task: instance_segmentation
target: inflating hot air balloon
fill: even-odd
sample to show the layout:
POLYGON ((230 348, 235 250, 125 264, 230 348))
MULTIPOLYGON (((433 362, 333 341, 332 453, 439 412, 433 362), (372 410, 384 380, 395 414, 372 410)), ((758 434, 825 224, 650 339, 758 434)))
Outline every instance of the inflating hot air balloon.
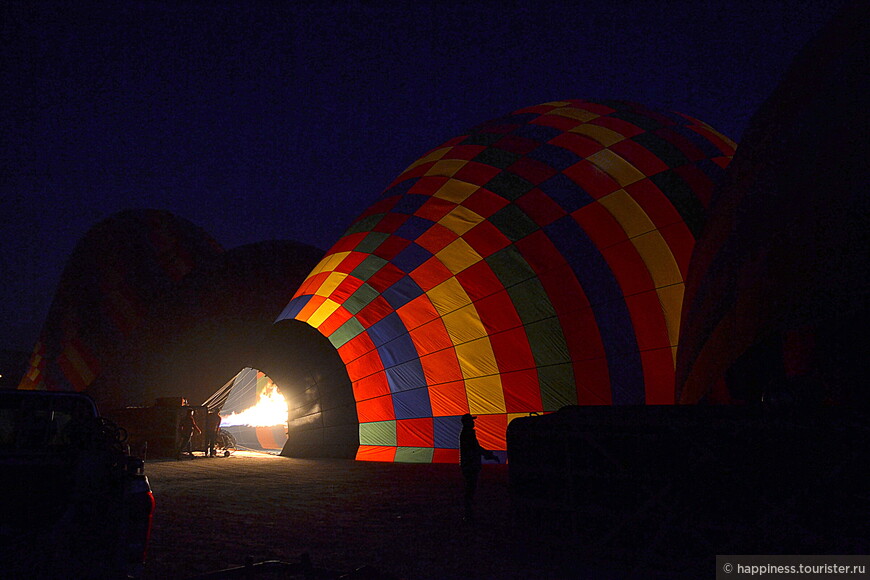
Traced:
POLYGON ((480 443, 488 449, 504 450, 507 421, 516 416, 554 411, 566 405, 674 404, 674 369, 685 278, 694 242, 705 222, 708 202, 735 150, 734 143, 704 123, 678 113, 659 112, 634 103, 569 100, 529 107, 486 123, 431 150, 403 172, 353 224, 305 280, 277 321, 304 321, 328 339, 345 365, 351 382, 359 426, 358 460, 457 462, 461 414, 476 414, 480 443))

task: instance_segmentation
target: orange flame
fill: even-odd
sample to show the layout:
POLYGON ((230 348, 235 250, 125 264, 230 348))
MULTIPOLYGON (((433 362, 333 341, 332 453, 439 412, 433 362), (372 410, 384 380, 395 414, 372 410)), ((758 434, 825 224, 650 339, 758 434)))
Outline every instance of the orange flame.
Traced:
POLYGON ((237 413, 233 413, 227 416, 222 416, 221 426, 234 426, 238 425, 257 426, 273 426, 286 424, 288 417, 288 406, 286 400, 274 384, 270 384, 260 395, 258 401, 255 405, 237 413))

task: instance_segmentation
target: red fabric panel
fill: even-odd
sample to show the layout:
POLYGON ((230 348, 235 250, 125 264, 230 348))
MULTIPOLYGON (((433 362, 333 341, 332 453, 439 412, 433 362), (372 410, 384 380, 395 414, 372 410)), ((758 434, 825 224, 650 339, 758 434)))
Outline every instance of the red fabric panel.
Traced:
POLYGON ((318 328, 321 334, 328 337, 336 330, 349 320, 353 315, 341 306, 327 318, 318 328))
POLYGON ((355 400, 358 401, 366 400, 391 394, 390 393, 389 385, 384 372, 380 372, 361 378, 353 382, 353 389, 355 400))
POLYGON ((458 416, 469 412, 465 384, 463 380, 458 380, 452 382, 430 386, 429 393, 433 416, 458 416))
POLYGON ((303 286, 296 295, 309 294, 313 295, 331 273, 332 272, 326 271, 327 272, 322 272, 310 277, 304 282, 303 286))
POLYGON ((675 171, 690 187, 701 202, 705 209, 708 208, 716 186, 710 178, 700 169, 694 165, 687 165, 676 169, 675 171))
POLYGON ((524 328, 520 327, 501 332, 489 334, 489 338, 500 373, 536 368, 535 361, 524 328))
POLYGON ((471 160, 481 153, 486 147, 482 145, 457 145, 451 148, 441 159, 448 159, 471 160))
POLYGON ((358 289, 362 286, 363 281, 354 277, 348 276, 333 290, 329 297, 332 300, 341 304, 348 298, 358 289))
POLYGON ((565 210, 551 198, 536 187, 516 200, 516 204, 532 219, 540 226, 544 226, 558 219, 566 214, 565 210))
POLYGON ((377 248, 372 251, 373 254, 386 260, 391 260, 409 245, 410 245, 411 241, 397 236, 390 236, 380 244, 377 248))
POLYGON ((425 293, 453 276, 452 272, 436 257, 433 256, 410 273, 410 276, 425 293))
POLYGON ((695 244, 695 240, 691 232, 684 222, 678 222, 660 229, 659 232, 665 240, 678 264, 683 280, 687 279, 689 265, 695 244))
POLYGON ((357 452, 356 457, 357 461, 390 462, 394 462, 396 451, 396 447, 390 447, 372 446, 360 445, 357 452))
POLYGON ((591 308, 585 308, 578 310, 570 311, 559 315, 560 322, 572 360, 576 361, 602 357, 606 356, 595 317, 591 308))
POLYGON ((445 349, 452 349, 454 345, 440 317, 418 327, 414 327, 409 333, 417 351, 420 356, 441 351, 445 349))
POLYGON ((691 161, 696 162, 707 158, 706 154, 686 137, 675 131, 670 127, 663 127, 653 132, 669 142, 677 148, 691 161))
POLYGON ((516 246, 523 257, 534 271, 539 274, 560 265, 566 264, 565 259, 542 229, 536 231, 516 242, 516 246))
POLYGON ((497 141, 493 146, 510 152, 511 152, 523 155, 527 154, 539 146, 539 142, 512 134, 507 134, 497 141))
POLYGON ((473 303, 482 298, 503 290, 502 283, 496 276, 486 261, 480 261, 459 273, 456 277, 473 303))
POLYGON ((585 158, 605 148, 601 144, 588 137, 579 134, 569 133, 565 133, 555 137, 548 142, 552 144, 567 149, 584 158, 585 158))
POLYGON ((352 272, 368 255, 367 253, 352 251, 335 269, 335 271, 346 273, 352 272))
POLYGON ((509 239, 501 233, 497 227, 488 221, 483 221, 463 235, 463 239, 481 256, 485 258, 511 244, 509 239))
POLYGON ((383 364, 377 350, 372 350, 350 361, 346 361, 346 366, 349 377, 352 381, 359 381, 366 377, 371 376, 384 370, 383 364))
POLYGON ((435 162, 433 160, 416 166, 409 169, 404 172, 389 185, 387 189, 389 189, 402 182, 417 177, 422 177, 431 169, 435 162))
POLYGON ((371 231, 383 233, 393 233, 406 221, 408 217, 406 214, 396 213, 387 213, 375 226, 371 227, 371 231))
POLYGON ((298 314, 296 319, 303 320, 307 320, 323 303, 326 299, 325 297, 321 296, 314 295, 298 314))
POLYGON ((667 348, 671 346, 669 340, 665 318, 656 292, 652 290, 647 292, 624 297, 630 312, 639 350, 646 350, 667 348))
POLYGON ((432 463, 442 463, 459 464, 459 449, 449 449, 435 448, 433 454, 432 463))
POLYGON ((366 328, 370 327, 381 320, 386 316, 393 312, 393 308, 389 304, 382 296, 377 296, 356 315, 357 320, 366 328))
POLYGON ((383 292, 406 274, 400 269, 391 263, 387 263, 371 276, 366 282, 379 292, 383 292))
POLYGON ((437 197, 431 197, 413 214, 416 216, 434 222, 438 221, 453 210, 459 204, 437 197))
POLYGON ((647 176, 655 175, 670 168, 661 159, 646 148, 633 140, 627 139, 611 146, 610 149, 625 159, 642 173, 647 176))
MULTIPOLYGON (((379 200, 363 212, 357 219, 358 221, 365 217, 367 217, 378 214, 386 214, 393 208, 401 196, 399 195, 393 195, 379 200)), ((359 234, 365 235, 365 232, 359 232, 359 234)))
MULTIPOLYGON (((694 125, 689 126, 689 129, 701 135, 706 139, 711 142, 726 156, 733 156, 735 152, 735 148, 714 132, 699 123, 694 125)), ((728 164, 722 166, 723 168, 728 164)))
POLYGON ((408 194, 412 194, 431 195, 446 183, 451 178, 442 176, 424 176, 412 185, 408 190, 408 194))
POLYGON ((603 116, 590 120, 589 123, 607 128, 627 138, 635 136, 645 132, 644 130, 627 121, 614 117, 603 116))
POLYGON ((350 251, 357 247, 358 244, 364 239, 368 232, 357 232, 343 237, 337 241, 327 253, 328 254, 332 254, 346 251, 350 251))
MULTIPOLYGON (((458 362, 455 350, 451 347, 425 355, 420 357, 420 361, 427 384, 432 386, 451 383, 463 378, 462 372, 458 362)), ((465 395, 463 389, 462 400, 465 401, 465 395)))
POLYGON ((601 252, 618 281, 625 296, 653 290, 655 286, 647 266, 633 244, 629 240, 615 246, 602 249, 601 252))
POLYGON ((599 115, 609 115, 617 110, 608 106, 597 103, 584 101, 571 101, 579 108, 584 109, 592 113, 599 115))
POLYGON ((428 296, 429 295, 423 294, 414 299, 397 310, 397 313, 407 329, 411 330, 416 329, 431 321, 439 318, 439 315, 428 296))
POLYGON ((337 349, 337 351, 346 365, 367 353, 375 350, 375 346, 367 333, 363 332, 352 339, 337 349))
POLYGON ((571 213, 575 220, 581 226, 598 249, 605 248, 618 244, 627 240, 625 232, 609 211, 599 203, 592 203, 571 213))
POLYGON ((477 301, 474 304, 483 323, 486 331, 490 334, 495 333, 522 326, 522 322, 507 292, 504 290, 477 301))
POLYGON ((433 421, 430 416, 429 418, 422 418, 398 420, 396 425, 397 445, 404 447, 434 447, 434 432, 433 421))
POLYGON ((489 450, 506 450, 506 436, 507 418, 505 414, 498 414, 496 415, 479 415, 475 422, 475 426, 479 442, 482 447, 489 450))
POLYGON ((461 205, 473 211, 484 218, 488 218, 501 209, 510 203, 509 201, 485 188, 480 188, 463 201, 461 205))
POLYGON ((523 114, 534 113, 539 114, 544 114, 549 112, 553 110, 555 106, 551 104, 540 104, 517 110, 514 114, 518 115, 523 114))
POLYGON ((612 405, 612 398, 608 366, 606 358, 593 359, 574 361, 573 365, 575 380, 577 384, 577 399, 579 405, 612 405))
POLYGON ((556 174, 558 170, 546 164, 529 157, 522 157, 507 168, 507 170, 519 176, 536 185, 541 183, 556 174))
POLYGON ((574 309, 589 307, 588 300, 572 269, 569 265, 565 264, 538 275, 539 279, 557 313, 567 312, 574 309))
POLYGON ((435 254, 455 240, 459 237, 456 233, 437 223, 432 225, 429 229, 414 240, 415 243, 432 253, 435 254))
POLYGON ((501 377, 505 403, 506 413, 527 412, 536 411, 541 412, 543 408, 537 371, 533 369, 513 372, 502 372, 501 377))
POLYGON ((481 186, 487 183, 496 175, 501 172, 501 169, 486 164, 470 161, 454 174, 454 178, 470 184, 481 186))
POLYGON ((673 357, 670 348, 640 352, 644 374, 645 394, 646 405, 671 405, 675 403, 675 378, 673 357))
POLYGON ((562 172, 580 186, 594 198, 598 199, 621 188, 619 184, 610 176, 588 160, 584 159, 566 169, 562 172))
POLYGON ((371 399, 357 401, 356 405, 359 422, 370 422, 390 420, 395 420, 395 414, 391 396, 387 395, 371 399))

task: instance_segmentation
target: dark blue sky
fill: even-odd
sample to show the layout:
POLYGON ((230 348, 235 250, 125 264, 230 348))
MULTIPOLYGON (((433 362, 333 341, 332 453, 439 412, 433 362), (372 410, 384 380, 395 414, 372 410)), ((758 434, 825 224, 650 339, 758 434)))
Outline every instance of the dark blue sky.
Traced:
POLYGON ((697 116, 738 141, 755 108, 769 95, 794 56, 836 11, 843 1, 607 1, 391 3, 263 2, 149 2, 65 3, 3 2, 0 8, 0 255, 0 348, 32 348, 68 256, 89 227, 122 209, 148 207, 170 210, 204 228, 226 248, 273 238, 294 239, 327 249, 395 176, 427 150, 481 122, 525 106, 565 98, 622 98, 697 116))

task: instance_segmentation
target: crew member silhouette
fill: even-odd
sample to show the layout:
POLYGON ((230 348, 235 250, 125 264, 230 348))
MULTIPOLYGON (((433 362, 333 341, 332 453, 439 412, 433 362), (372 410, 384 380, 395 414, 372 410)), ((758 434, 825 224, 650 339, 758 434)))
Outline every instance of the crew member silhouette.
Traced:
POLYGON ((201 433, 201 430, 197 424, 194 417, 194 409, 188 407, 179 421, 179 444, 177 451, 176 458, 180 459, 183 451, 186 451, 190 458, 194 457, 191 447, 191 438, 194 432, 201 433))
POLYGON ((220 431, 220 426, 222 419, 217 410, 208 412, 206 420, 206 431, 207 445, 206 456, 213 457, 217 454, 215 448, 218 435, 220 431))
POLYGON ((483 457, 499 462, 498 457, 492 452, 481 447, 477 438, 474 422, 476 418, 470 414, 466 414, 461 417, 462 427, 460 435, 460 468, 465 481, 464 500, 464 517, 467 521, 473 519, 474 498, 483 457))

